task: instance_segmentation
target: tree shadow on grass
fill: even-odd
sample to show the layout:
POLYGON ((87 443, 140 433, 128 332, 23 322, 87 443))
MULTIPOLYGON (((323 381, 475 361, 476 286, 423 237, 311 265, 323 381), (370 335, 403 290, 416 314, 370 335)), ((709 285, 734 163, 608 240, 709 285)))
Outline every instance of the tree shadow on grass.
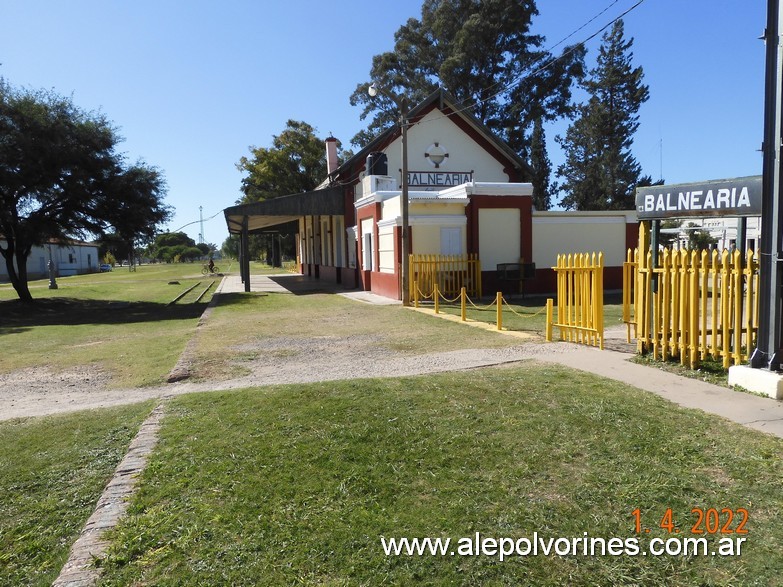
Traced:
POLYGON ((0 301, 0 335, 12 334, 26 331, 37 326, 100 324, 122 324, 152 322, 164 320, 188 320, 198 318, 207 306, 207 302, 201 303, 177 304, 169 305, 161 303, 102 300, 90 300, 70 298, 52 298, 36 300, 28 305, 17 300, 0 301))

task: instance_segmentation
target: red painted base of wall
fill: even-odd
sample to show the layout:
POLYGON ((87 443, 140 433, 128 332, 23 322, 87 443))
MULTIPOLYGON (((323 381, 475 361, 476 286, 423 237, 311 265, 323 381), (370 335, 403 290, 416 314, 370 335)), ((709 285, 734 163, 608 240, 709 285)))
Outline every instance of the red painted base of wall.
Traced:
POLYGON ((354 289, 358 287, 359 283, 358 270, 351 268, 341 268, 341 278, 343 287, 347 289, 354 289))
POLYGON ((394 299, 400 299, 398 288, 398 276, 394 274, 376 272, 372 272, 371 283, 372 287, 370 291, 382 296, 394 299))
POLYGON ((324 266, 319 266, 320 279, 326 282, 331 283, 340 283, 340 268, 329 266, 324 266))
POLYGON ((360 284, 360 288, 364 291, 371 291, 372 281, 372 271, 362 270, 358 271, 360 284))

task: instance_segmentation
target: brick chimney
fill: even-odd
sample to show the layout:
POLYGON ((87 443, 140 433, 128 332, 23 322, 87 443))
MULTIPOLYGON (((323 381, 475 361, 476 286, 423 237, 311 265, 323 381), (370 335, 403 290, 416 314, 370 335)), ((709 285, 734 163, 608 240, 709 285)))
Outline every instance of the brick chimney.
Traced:
POLYGON ((331 136, 325 140, 326 148, 327 172, 330 176, 338 167, 337 140, 335 137, 331 136))

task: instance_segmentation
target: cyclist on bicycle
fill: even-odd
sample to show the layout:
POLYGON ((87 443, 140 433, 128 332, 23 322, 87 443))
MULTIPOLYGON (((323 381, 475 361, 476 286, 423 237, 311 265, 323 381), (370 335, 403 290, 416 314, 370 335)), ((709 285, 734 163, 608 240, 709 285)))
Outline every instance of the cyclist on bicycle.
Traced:
POLYGON ((214 273, 215 263, 214 265, 214 261, 211 257, 209 260, 208 267, 210 273, 214 273))

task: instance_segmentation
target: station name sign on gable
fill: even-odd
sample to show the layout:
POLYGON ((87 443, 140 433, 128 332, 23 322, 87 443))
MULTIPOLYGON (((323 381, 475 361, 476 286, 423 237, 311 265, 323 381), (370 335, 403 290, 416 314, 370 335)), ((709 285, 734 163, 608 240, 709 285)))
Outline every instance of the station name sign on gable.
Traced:
POLYGON ((733 216, 737 217, 761 215, 761 176, 747 177, 690 184, 683 184, 652 186, 637 188, 635 202, 639 220, 646 220, 685 217, 733 216))
POLYGON ((473 172, 434 172, 408 171, 408 183, 409 187, 449 187, 471 182, 473 179, 473 172))

